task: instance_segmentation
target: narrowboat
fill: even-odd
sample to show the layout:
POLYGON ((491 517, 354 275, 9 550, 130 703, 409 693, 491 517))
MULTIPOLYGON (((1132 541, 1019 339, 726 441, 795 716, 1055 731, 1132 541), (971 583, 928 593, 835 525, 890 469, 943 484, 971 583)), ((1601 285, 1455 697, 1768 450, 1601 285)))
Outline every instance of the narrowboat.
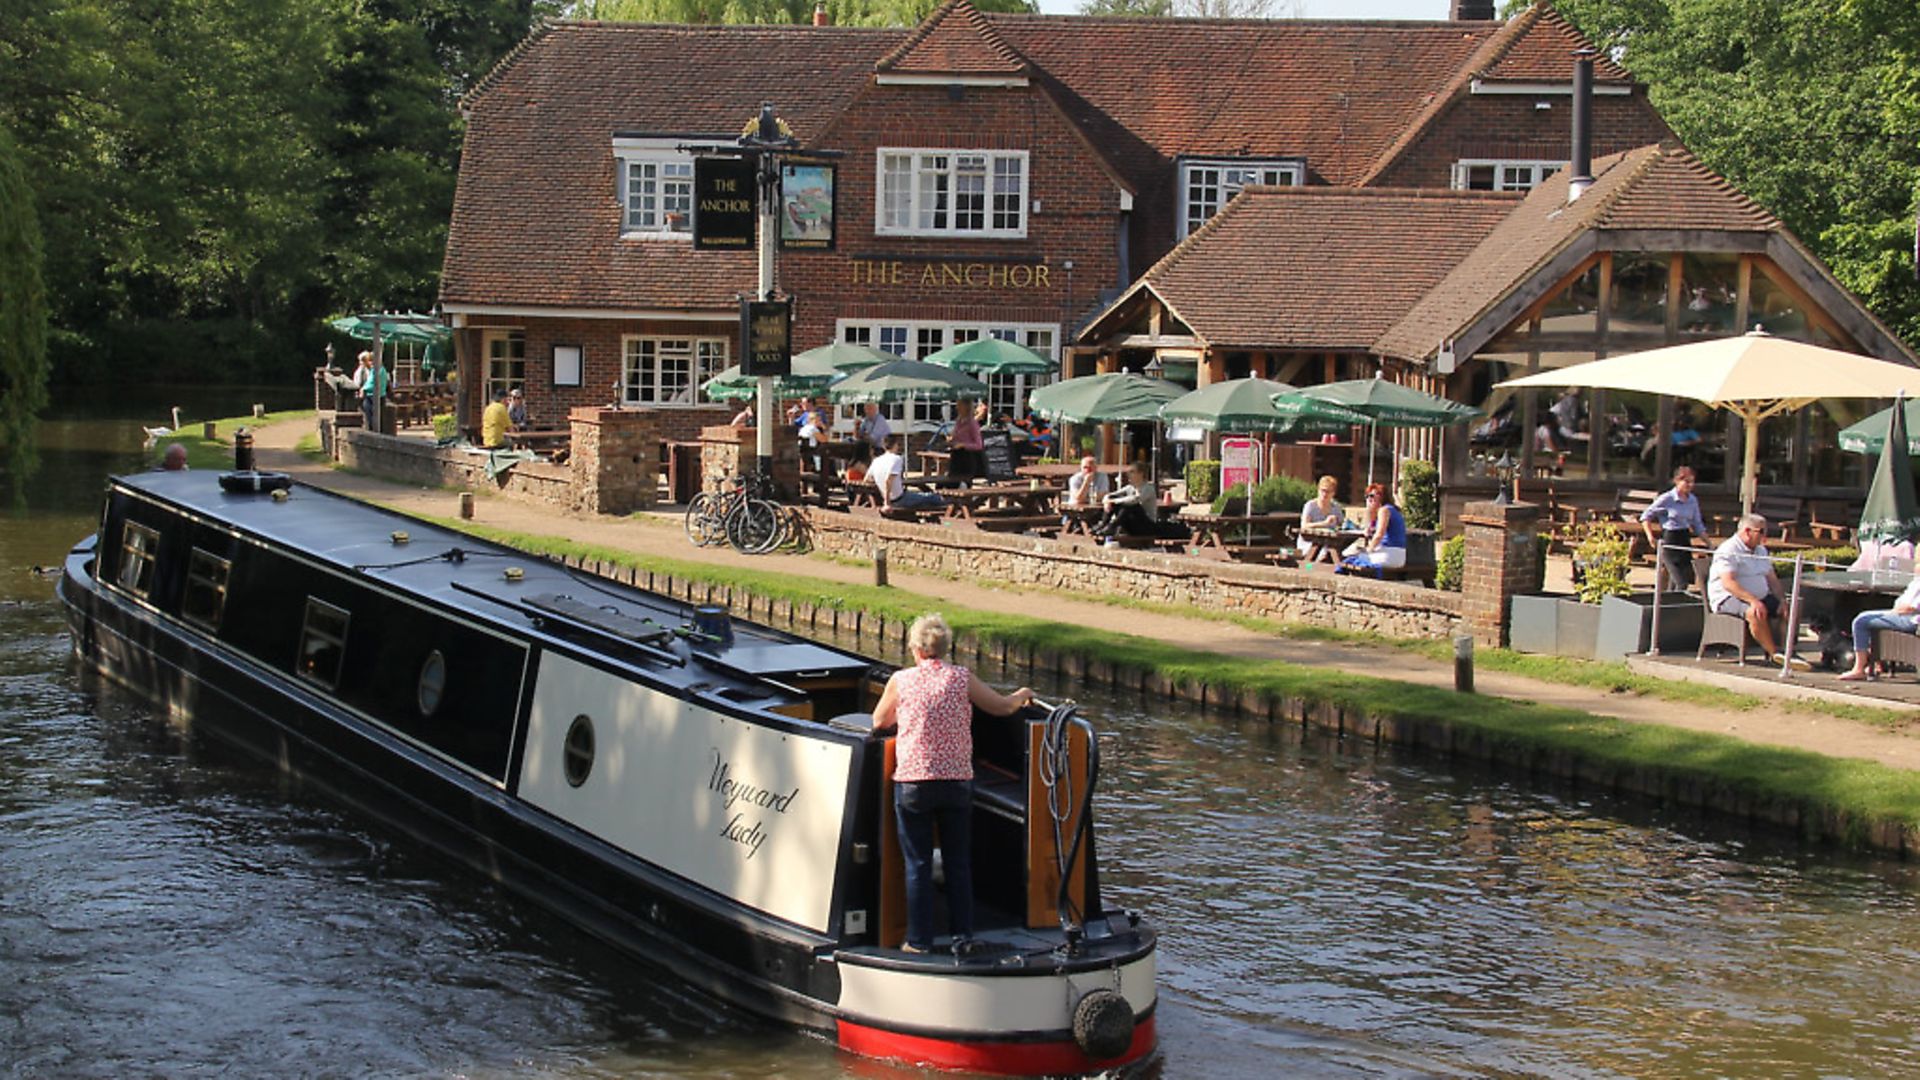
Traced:
POLYGON ((1107 1070, 1146 1058, 1155 1047, 1155 930, 1136 914, 1103 903, 1092 823, 1099 745, 1071 704, 975 720, 975 941, 962 951, 904 952, 905 883, 890 802, 891 740, 872 732, 870 712, 890 670, 870 659, 484 541, 269 473, 154 472, 110 479, 100 529, 69 553, 58 585, 80 662, 150 698, 177 722, 211 734, 462 861, 602 938, 744 1008, 818 1031, 855 1054, 1004 1075, 1107 1070))

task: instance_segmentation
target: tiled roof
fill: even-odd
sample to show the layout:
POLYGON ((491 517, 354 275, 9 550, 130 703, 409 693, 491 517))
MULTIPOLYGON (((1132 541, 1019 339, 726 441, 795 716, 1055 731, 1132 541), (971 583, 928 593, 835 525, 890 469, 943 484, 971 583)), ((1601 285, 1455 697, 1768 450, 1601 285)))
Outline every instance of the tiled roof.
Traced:
POLYGON ((1675 142, 1644 147, 1594 161, 1594 185, 1572 205, 1566 202, 1568 177, 1564 169, 1541 184, 1439 283, 1373 344, 1373 352, 1412 360, 1427 357, 1536 273, 1581 234, 1684 227, 1695 231, 1768 232, 1783 228, 1778 220, 1738 192, 1675 142))
POLYGON ((1364 350, 1515 208, 1516 195, 1435 190, 1249 187, 1141 278, 1213 347, 1303 348, 1364 350))
POLYGON ((876 66, 878 71, 902 74, 1007 76, 1025 74, 1030 65, 1009 46, 974 6, 965 0, 949 0, 921 23, 896 50, 880 60, 876 66))
POLYGON ((804 143, 869 83, 874 63, 901 43, 906 31, 853 28, 580 24, 558 23, 533 37, 485 79, 468 101, 470 116, 443 273, 442 299, 449 303, 618 308, 724 309, 757 279, 753 255, 703 252, 696 258, 687 242, 619 240, 621 213, 615 197, 612 139, 619 132, 730 139, 770 100, 804 143))
POLYGON ((1182 155, 1305 156, 1313 173, 1333 184, 1350 184, 1359 178, 1496 27, 1496 23, 1325 22, 1298 20, 1235 21, 991 15, 988 20, 1012 47, 1063 88, 1062 101, 1098 144, 1111 147, 1119 170, 1146 188, 1171 159, 1182 155))
MULTIPOLYGON (((1374 181, 1416 144, 1423 133, 1470 93, 1475 81, 1567 84, 1571 78, 1571 52, 1589 44, 1556 10, 1538 3, 1496 29, 1429 99, 1418 115, 1402 126, 1355 183, 1366 184, 1374 181)), ((1594 83, 1631 85, 1631 76, 1605 56, 1595 58, 1594 83)))

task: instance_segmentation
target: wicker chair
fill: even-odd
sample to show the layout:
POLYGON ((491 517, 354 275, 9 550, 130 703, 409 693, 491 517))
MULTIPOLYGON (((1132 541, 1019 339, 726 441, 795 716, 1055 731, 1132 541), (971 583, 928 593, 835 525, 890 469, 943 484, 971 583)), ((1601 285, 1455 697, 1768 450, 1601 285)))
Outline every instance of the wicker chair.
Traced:
POLYGON ((1901 664, 1920 671, 1920 636, 1899 630, 1877 629, 1873 631, 1873 659, 1880 664, 1892 663, 1901 664))
POLYGON ((1713 608, 1708 589, 1708 576, 1712 556, 1703 552, 1694 556, 1694 568, 1696 580, 1700 584, 1701 596, 1704 612, 1700 642, 1696 655, 1696 662, 1703 660, 1709 647, 1720 645, 1730 646, 1738 650, 1737 664, 1746 665, 1748 646, 1752 641, 1750 629, 1744 617, 1717 612, 1713 608))

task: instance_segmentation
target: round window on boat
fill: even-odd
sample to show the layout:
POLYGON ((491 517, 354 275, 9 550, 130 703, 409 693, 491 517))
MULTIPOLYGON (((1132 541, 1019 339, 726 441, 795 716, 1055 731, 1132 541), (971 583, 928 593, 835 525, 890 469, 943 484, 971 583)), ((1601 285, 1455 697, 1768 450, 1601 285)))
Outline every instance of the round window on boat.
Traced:
POLYGON ((564 750, 564 771, 567 782, 574 787, 583 785, 592 768, 595 751, 594 735, 592 722, 587 715, 582 714, 575 717, 566 735, 564 750))
POLYGON ((424 717, 431 717, 438 709, 442 701, 446 684, 446 664, 443 654, 438 650, 431 650, 425 659, 420 672, 417 689, 417 706, 424 717))

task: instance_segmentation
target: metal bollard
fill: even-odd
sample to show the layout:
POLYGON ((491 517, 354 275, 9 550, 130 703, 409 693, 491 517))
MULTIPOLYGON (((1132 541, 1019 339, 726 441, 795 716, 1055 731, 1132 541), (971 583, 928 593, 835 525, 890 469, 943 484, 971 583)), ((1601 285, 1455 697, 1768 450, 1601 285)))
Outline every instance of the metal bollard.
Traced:
POLYGON ((874 552, 874 582, 876 586, 887 587, 888 581, 887 550, 883 547, 875 547, 874 552))
POLYGON ((1473 637, 1466 635, 1456 635, 1453 640, 1454 648, 1454 679, 1456 691, 1462 693, 1474 693, 1474 684, 1473 637))
POLYGON ((459 497, 459 516, 463 519, 472 519, 474 515, 474 494, 470 492, 460 492, 459 497))

